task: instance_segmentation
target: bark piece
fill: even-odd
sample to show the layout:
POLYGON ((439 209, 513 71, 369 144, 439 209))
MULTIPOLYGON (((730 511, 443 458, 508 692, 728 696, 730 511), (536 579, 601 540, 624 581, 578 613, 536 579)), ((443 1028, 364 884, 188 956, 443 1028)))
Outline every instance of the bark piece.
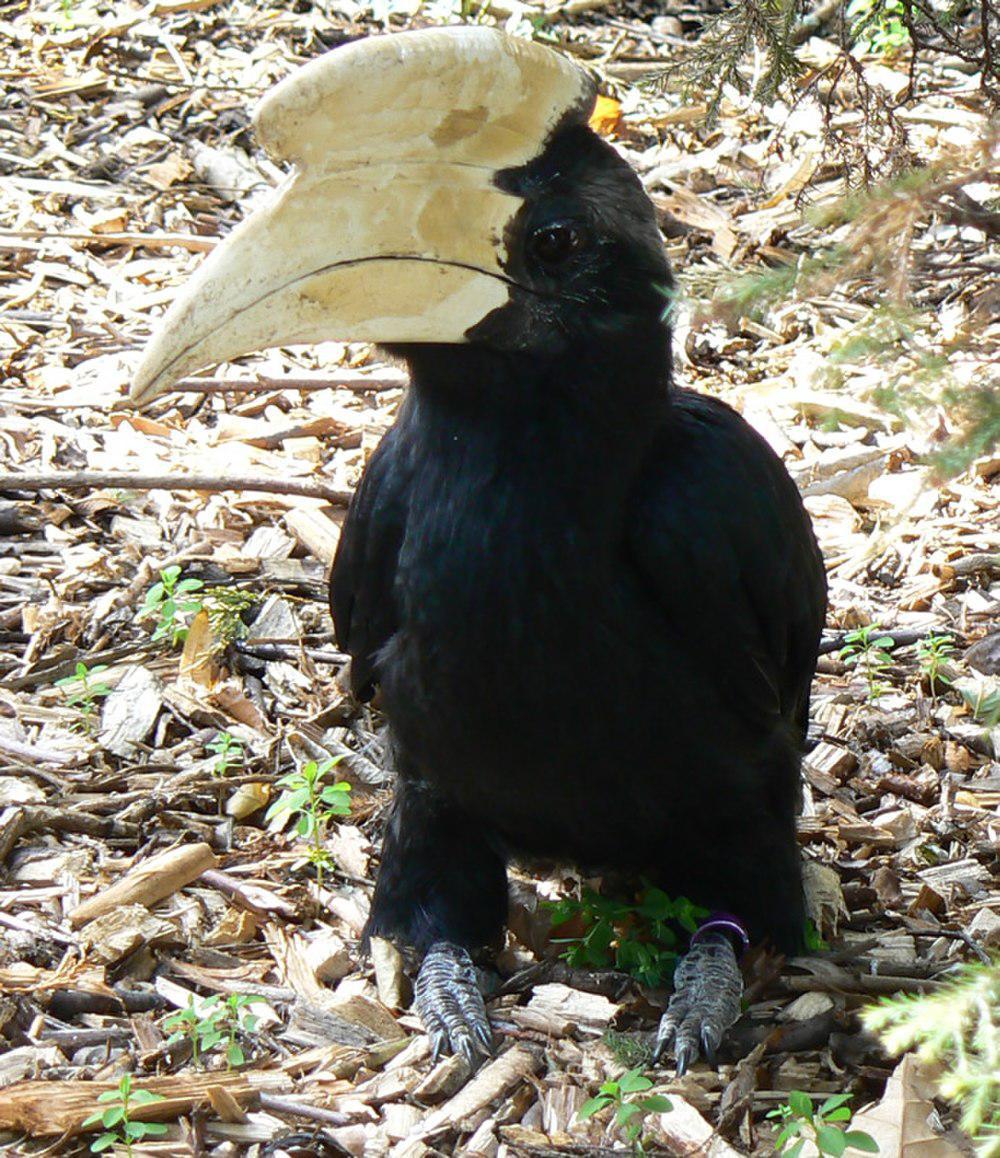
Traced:
POLYGON ((136 665, 128 670, 115 688, 104 700, 101 712, 101 726, 99 741, 102 747, 122 757, 133 758, 137 751, 136 744, 145 740, 154 725, 162 703, 162 688, 160 680, 144 667, 136 665))
MULTIPOLYGON (((117 1082, 75 1081, 30 1081, 18 1083, 0 1091, 0 1129, 23 1131, 32 1135, 79 1134, 83 1120, 101 1107, 95 1099, 106 1090, 117 1089, 117 1082)), ((142 1078, 142 1088, 163 1095, 164 1101, 134 1107, 132 1114, 137 1121, 170 1121, 208 1103, 212 1087, 222 1088, 239 1104, 245 1104, 263 1090, 279 1091, 291 1089, 291 1079, 279 1072, 197 1074, 189 1072, 178 1076, 142 1078)))
POLYGON ((178 938, 178 930, 175 925, 152 914, 141 904, 126 904, 118 907, 90 921, 81 932, 81 941, 87 942, 97 960, 104 964, 112 964, 121 960, 144 943, 149 944, 160 941, 178 938))
POLYGON ((375 973, 375 978, 379 999, 389 1009, 404 1009, 410 1004, 411 989, 405 974, 402 954, 392 943, 382 938, 372 937, 370 944, 370 951, 375 973))
POLYGON ((443 1128, 460 1129, 476 1115, 507 1094, 528 1077, 542 1068, 542 1059, 540 1053, 523 1045, 516 1045, 483 1067, 463 1089, 426 1119, 422 1133, 424 1138, 443 1128))
POLYGON ((171 895, 196 879, 204 872, 217 866, 217 858, 207 843, 196 843, 175 847, 142 862, 130 870, 116 883, 85 901, 69 914, 70 923, 78 927, 119 906, 130 903, 151 905, 171 895))

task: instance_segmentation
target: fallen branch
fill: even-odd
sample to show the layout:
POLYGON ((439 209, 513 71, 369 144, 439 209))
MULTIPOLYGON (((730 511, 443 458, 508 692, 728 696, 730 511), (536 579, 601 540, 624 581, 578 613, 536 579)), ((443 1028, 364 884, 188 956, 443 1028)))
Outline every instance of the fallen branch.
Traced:
POLYGON ((350 1115, 292 1099, 281 1097, 262 1091, 258 1098, 260 1106, 275 1113, 298 1117, 336 1127, 347 1125, 352 1121, 350 1115))
POLYGON ((82 471, 40 474, 0 472, 0 491, 37 491, 50 489, 81 490, 108 488, 181 491, 188 490, 211 492, 236 491, 244 492, 253 491, 268 493, 296 495, 324 500, 334 506, 347 506, 351 500, 351 492, 341 491, 314 480, 300 479, 282 479, 266 476, 232 478, 195 474, 146 475, 127 472, 95 472, 82 471))
POLYGON ((306 391, 329 389, 347 389, 357 393, 373 392, 404 388, 408 382, 407 374, 400 372, 372 376, 363 374, 341 374, 334 377, 326 376, 291 376, 273 377, 263 376, 253 380, 212 377, 191 377, 182 379, 170 386, 168 393, 200 393, 204 394, 233 393, 259 393, 287 389, 306 391))

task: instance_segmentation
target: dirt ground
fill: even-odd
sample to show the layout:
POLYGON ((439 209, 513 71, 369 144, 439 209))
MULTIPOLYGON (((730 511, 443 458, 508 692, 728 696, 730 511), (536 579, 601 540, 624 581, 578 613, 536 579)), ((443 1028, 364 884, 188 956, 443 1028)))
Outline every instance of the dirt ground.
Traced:
MULTIPOLYGON (((302 61, 355 38, 458 19, 444 3, 248 3, 241 0, 49 0, 0 8, 0 1050, 0 1151, 12 1154, 85 1154, 96 1135, 79 1125, 126 1070, 136 1087, 165 1097, 138 1114, 168 1123, 168 1134, 137 1140, 135 1154, 595 1154, 629 1145, 604 1114, 581 1122, 575 1113, 604 1082, 641 1063, 665 996, 620 973, 568 967, 550 940, 545 902, 579 892, 574 874, 514 878, 510 942, 490 974, 500 1054, 470 1080, 459 1058, 433 1063, 409 1004, 403 961, 382 944, 371 961, 359 949, 392 779, 378 715, 347 698, 326 601, 326 576, 350 493, 401 399, 406 377, 366 345, 337 343, 269 352, 211 372, 138 414, 125 401, 131 372, 159 314, 204 255, 282 175, 254 143, 248 115, 258 97, 302 61), (330 820, 320 850, 283 815, 265 815, 297 767, 331 759, 351 788, 349 813, 330 820), (230 1017, 200 1057, 163 1022, 217 994, 230 1017), (169 585, 197 580, 169 605, 169 585)), ((800 838, 822 952, 785 962, 752 953, 746 964, 748 1004, 717 1069, 700 1063, 680 1081, 667 1066, 644 1071, 674 1110, 645 1116, 644 1145, 652 1153, 773 1154, 772 1111, 796 1089, 818 1098, 847 1091, 886 1155, 972 1152, 909 1059, 900 1064, 860 1030, 856 1011, 883 994, 923 992, 957 962, 984 960, 1000 946, 1000 509, 1000 457, 986 452, 946 479, 925 463, 955 426, 946 400, 901 421, 875 393, 944 382, 957 393, 999 385, 997 161, 985 145, 995 111, 961 59, 921 61, 911 93, 905 60, 871 56, 824 113, 824 77, 839 49, 821 26, 803 46, 798 98, 751 99, 729 89, 712 123, 697 92, 684 99, 661 81, 674 56, 702 34, 696 5, 573 0, 543 8, 510 0, 480 17, 561 47, 598 70, 605 94, 597 127, 631 159, 655 202, 682 291, 675 318, 679 381, 735 404, 780 453, 805 495, 829 566, 831 599, 814 699, 800 838), (845 273, 757 304, 726 294, 741 276, 794 267, 848 241, 861 256, 845 273), (940 168, 953 191, 934 200, 899 184, 853 225, 840 211, 863 166, 940 168), (874 623, 884 656, 870 670, 842 655, 851 633, 874 623), (867 119, 868 85, 896 108, 890 117, 867 119), (925 640, 935 635, 943 665, 932 684, 925 640)))

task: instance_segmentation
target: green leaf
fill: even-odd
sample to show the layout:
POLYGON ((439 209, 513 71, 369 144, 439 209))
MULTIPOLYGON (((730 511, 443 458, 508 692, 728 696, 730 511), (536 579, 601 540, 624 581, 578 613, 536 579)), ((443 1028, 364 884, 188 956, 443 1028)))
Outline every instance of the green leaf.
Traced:
POLYGON ((577 1111, 576 1117, 580 1120, 584 1120, 593 1116, 602 1110, 614 1100, 610 1097, 603 1094, 600 1094, 587 1100, 577 1111))
POLYGON ((844 1137, 847 1144, 850 1148, 870 1153, 878 1153, 880 1149, 878 1142, 870 1135, 866 1131, 853 1130, 845 1132, 844 1137))
POLYGON ((285 808, 291 811, 300 809, 309 802, 310 796, 310 790, 306 785, 292 790, 282 797, 285 802, 285 808))
POLYGON ((623 1093, 631 1093, 646 1090, 652 1087, 653 1083, 651 1080, 643 1075, 641 1066, 628 1071, 619 1078, 619 1084, 620 1088, 623 1093))
POLYGON ((164 1095, 151 1091, 143 1089, 137 1089, 132 1092, 130 1100, 137 1105, 142 1105, 160 1102, 166 1100, 164 1095))
POLYGON ((96 1100, 101 1103, 103 1103, 120 1100, 119 1088, 109 1090, 105 1091, 98 1095, 96 1100))
POLYGON ((816 1140, 821 1153, 829 1154, 835 1158, 839 1158, 847 1148, 847 1144, 844 1133, 836 1127, 823 1124, 819 1124, 816 1129, 816 1140))
POLYGON ((673 1111, 673 1105, 669 1098, 663 1095, 653 1095, 640 1101, 639 1100, 638 1105, 647 1112, 665 1113, 673 1111))
POLYGON ((820 1110, 820 1114, 827 1122, 847 1121, 851 1118, 852 1112, 849 1107, 843 1106, 823 1114, 820 1110))
POLYGON ((790 1092, 788 1099, 788 1103, 797 1116, 811 1122, 813 1118, 813 1109, 812 1102, 808 1095, 801 1091, 796 1090, 790 1092))
POLYGON ((825 1100, 819 1108, 817 1112, 818 1116, 827 1118, 828 1112, 842 1107, 854 1097, 851 1093, 833 1095, 825 1100))
POLYGON ((629 1102, 625 1102, 618 1106, 615 1114, 615 1120, 618 1125, 622 1125, 629 1121, 634 1115, 641 1112, 637 1104, 629 1102))
POLYGON ((786 1156, 786 1158, 799 1158, 805 1144, 805 1139, 800 1138, 786 1151, 782 1151, 786 1156))
POLYGON ((777 1136, 775 1142, 776 1151, 782 1152, 785 1145, 789 1140, 800 1135, 801 1131, 801 1123, 798 1121, 792 1121, 787 1123, 777 1136))
POLYGON ((167 1125, 162 1123, 130 1122, 125 1125, 124 1130, 125 1135, 130 1139, 139 1139, 149 1136, 161 1136, 167 1133, 168 1129, 167 1125))
POLYGON ((99 1111, 92 1114, 85 1119, 81 1124, 81 1128, 85 1128, 102 1123, 102 1112, 99 1111))
POLYGON ((92 1142, 90 1149, 92 1153, 99 1153, 109 1148, 118 1142, 118 1135, 114 1132, 108 1132, 99 1136, 96 1140, 92 1142))
POLYGON ((238 1043, 232 1041, 227 1048, 226 1053, 227 1061, 229 1065, 235 1067, 242 1066, 245 1062, 245 1056, 244 1052, 238 1043))
POLYGON ((123 1120, 125 1115, 125 1107, 121 1104, 110 1107, 104 1111, 101 1117, 102 1125, 109 1130, 123 1120))

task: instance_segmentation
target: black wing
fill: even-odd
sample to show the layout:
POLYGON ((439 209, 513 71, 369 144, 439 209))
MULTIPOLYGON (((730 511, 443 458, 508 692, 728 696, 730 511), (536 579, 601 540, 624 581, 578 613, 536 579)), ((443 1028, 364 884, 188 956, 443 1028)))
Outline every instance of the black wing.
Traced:
POLYGON ((795 726, 800 743, 807 729, 809 692, 825 613, 826 584, 822 558, 798 492, 783 465, 767 444, 733 409, 713 398, 678 389, 674 396, 672 413, 650 455, 649 464, 637 490, 638 508, 630 528, 630 550, 642 579, 675 628, 687 634, 690 654, 707 655, 724 676, 726 699, 753 727, 780 725, 779 717, 795 726))
POLYGON ((393 589, 399 552, 405 530, 406 514, 406 472, 400 451, 399 426, 394 426, 385 436, 370 459, 344 522, 330 578, 330 604, 339 648, 351 655, 351 690, 361 700, 371 699, 379 679, 378 654, 398 628, 393 589))

